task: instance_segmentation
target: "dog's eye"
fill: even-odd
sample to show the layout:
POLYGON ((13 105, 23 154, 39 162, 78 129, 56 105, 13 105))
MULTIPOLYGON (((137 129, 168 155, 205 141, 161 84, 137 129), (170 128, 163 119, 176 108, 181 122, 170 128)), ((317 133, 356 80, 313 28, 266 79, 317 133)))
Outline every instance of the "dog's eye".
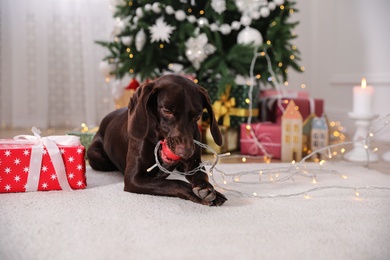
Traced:
POLYGON ((199 115, 194 115, 193 118, 194 121, 198 121, 201 117, 201 114, 197 114, 199 115))
POLYGON ((163 113, 169 115, 173 114, 173 111, 169 109, 163 108, 162 111, 163 113))

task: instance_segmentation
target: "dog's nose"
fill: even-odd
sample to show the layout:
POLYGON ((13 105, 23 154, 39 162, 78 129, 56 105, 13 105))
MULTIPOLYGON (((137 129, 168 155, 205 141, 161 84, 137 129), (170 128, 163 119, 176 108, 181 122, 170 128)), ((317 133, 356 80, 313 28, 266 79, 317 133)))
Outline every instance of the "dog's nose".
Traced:
POLYGON ((179 156, 184 159, 188 159, 189 158, 193 155, 194 151, 194 148, 192 147, 186 147, 186 146, 181 144, 177 144, 175 148, 175 154, 179 156))

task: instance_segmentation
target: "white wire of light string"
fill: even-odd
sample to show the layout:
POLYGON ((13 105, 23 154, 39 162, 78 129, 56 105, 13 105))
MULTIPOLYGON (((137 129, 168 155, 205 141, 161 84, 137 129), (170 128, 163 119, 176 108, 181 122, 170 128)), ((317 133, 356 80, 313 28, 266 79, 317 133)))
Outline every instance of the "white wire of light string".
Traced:
MULTIPOLYGON (((308 159, 314 155, 323 151, 340 146, 365 141, 365 148, 369 157, 368 148, 369 140, 378 132, 383 129, 386 125, 390 123, 390 114, 385 116, 374 121, 366 137, 362 139, 331 145, 315 151, 303 158, 298 163, 285 167, 281 167, 273 169, 269 169, 245 171, 237 172, 239 173, 228 174, 220 170, 216 167, 221 157, 229 156, 229 153, 225 154, 219 154, 209 146, 198 141, 194 140, 195 144, 203 148, 207 149, 214 154, 214 162, 207 161, 203 162, 197 167, 190 171, 182 172, 175 169, 170 171, 163 167, 159 161, 158 152, 161 144, 158 142, 154 150, 155 159, 156 163, 151 167, 147 169, 148 172, 157 167, 162 171, 169 174, 184 175, 193 175, 200 171, 208 174, 215 186, 223 190, 235 193, 246 197, 261 198, 293 197, 303 195, 307 196, 307 194, 323 190, 335 189, 354 190, 357 195, 359 190, 385 190, 390 191, 390 187, 365 186, 355 187, 335 185, 325 186, 321 186, 294 193, 286 194, 279 194, 259 195, 256 193, 247 193, 232 189, 220 186, 214 177, 214 170, 220 173, 225 183, 225 177, 232 177, 234 183, 237 176, 240 177, 244 175, 254 174, 257 175, 262 171, 262 174, 273 173, 291 173, 285 177, 275 180, 267 182, 245 182, 245 184, 256 184, 281 182, 289 180, 294 181, 293 177, 298 174, 307 172, 299 169, 306 161, 308 159), (208 171, 205 170, 205 166, 210 166, 208 171)), ((253 98, 252 94, 253 90, 253 71, 256 58, 263 55, 257 53, 258 48, 255 48, 255 53, 251 63, 250 73, 251 80, 248 92, 249 104, 249 114, 247 124, 250 125, 252 117, 252 102, 253 98)), ((275 75, 272 69, 271 63, 268 55, 265 51, 264 55, 267 60, 268 69, 275 82, 277 89, 280 89, 275 75)), ((261 144, 257 139, 251 127, 250 129, 252 138, 258 147, 263 151, 264 155, 269 155, 261 144)), ((368 165, 369 159, 367 156, 367 163, 368 165)))

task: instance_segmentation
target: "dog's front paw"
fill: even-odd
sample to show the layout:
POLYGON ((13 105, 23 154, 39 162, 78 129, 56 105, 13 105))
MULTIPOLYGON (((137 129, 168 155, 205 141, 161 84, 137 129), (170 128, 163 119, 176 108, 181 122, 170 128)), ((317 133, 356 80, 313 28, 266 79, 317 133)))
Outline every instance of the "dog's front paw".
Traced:
POLYGON ((208 183, 209 184, 204 184, 200 186, 196 186, 192 189, 196 196, 197 196, 206 202, 208 203, 205 203, 211 206, 219 206, 223 204, 227 199, 223 194, 215 190, 214 189, 212 185, 208 183))

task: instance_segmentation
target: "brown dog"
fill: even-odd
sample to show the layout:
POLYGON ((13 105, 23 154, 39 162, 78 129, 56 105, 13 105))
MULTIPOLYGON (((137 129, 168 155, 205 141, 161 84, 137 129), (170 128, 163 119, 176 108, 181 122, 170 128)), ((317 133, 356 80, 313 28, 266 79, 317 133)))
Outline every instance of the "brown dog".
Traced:
POLYGON ((113 171, 118 170, 124 174, 124 190, 130 192, 157 195, 178 197, 207 205, 221 205, 226 201, 226 197, 215 190, 208 180, 207 174, 201 171, 186 176, 187 182, 179 180, 167 179, 169 174, 160 171, 157 167, 147 173, 148 168, 155 164, 154 148, 159 141, 165 141, 171 153, 166 153, 163 149, 159 151, 159 161, 167 170, 189 171, 199 166, 201 159, 201 150, 199 146, 195 146, 194 140, 200 140, 200 134, 197 122, 201 116, 204 108, 208 111, 210 118, 210 127, 212 135, 216 144, 221 145, 222 141, 221 133, 217 125, 206 90, 186 78, 176 75, 166 75, 152 82, 143 84, 135 93, 131 99, 128 108, 119 109, 109 114, 103 119, 87 153, 90 165, 93 169, 101 171, 113 171))

